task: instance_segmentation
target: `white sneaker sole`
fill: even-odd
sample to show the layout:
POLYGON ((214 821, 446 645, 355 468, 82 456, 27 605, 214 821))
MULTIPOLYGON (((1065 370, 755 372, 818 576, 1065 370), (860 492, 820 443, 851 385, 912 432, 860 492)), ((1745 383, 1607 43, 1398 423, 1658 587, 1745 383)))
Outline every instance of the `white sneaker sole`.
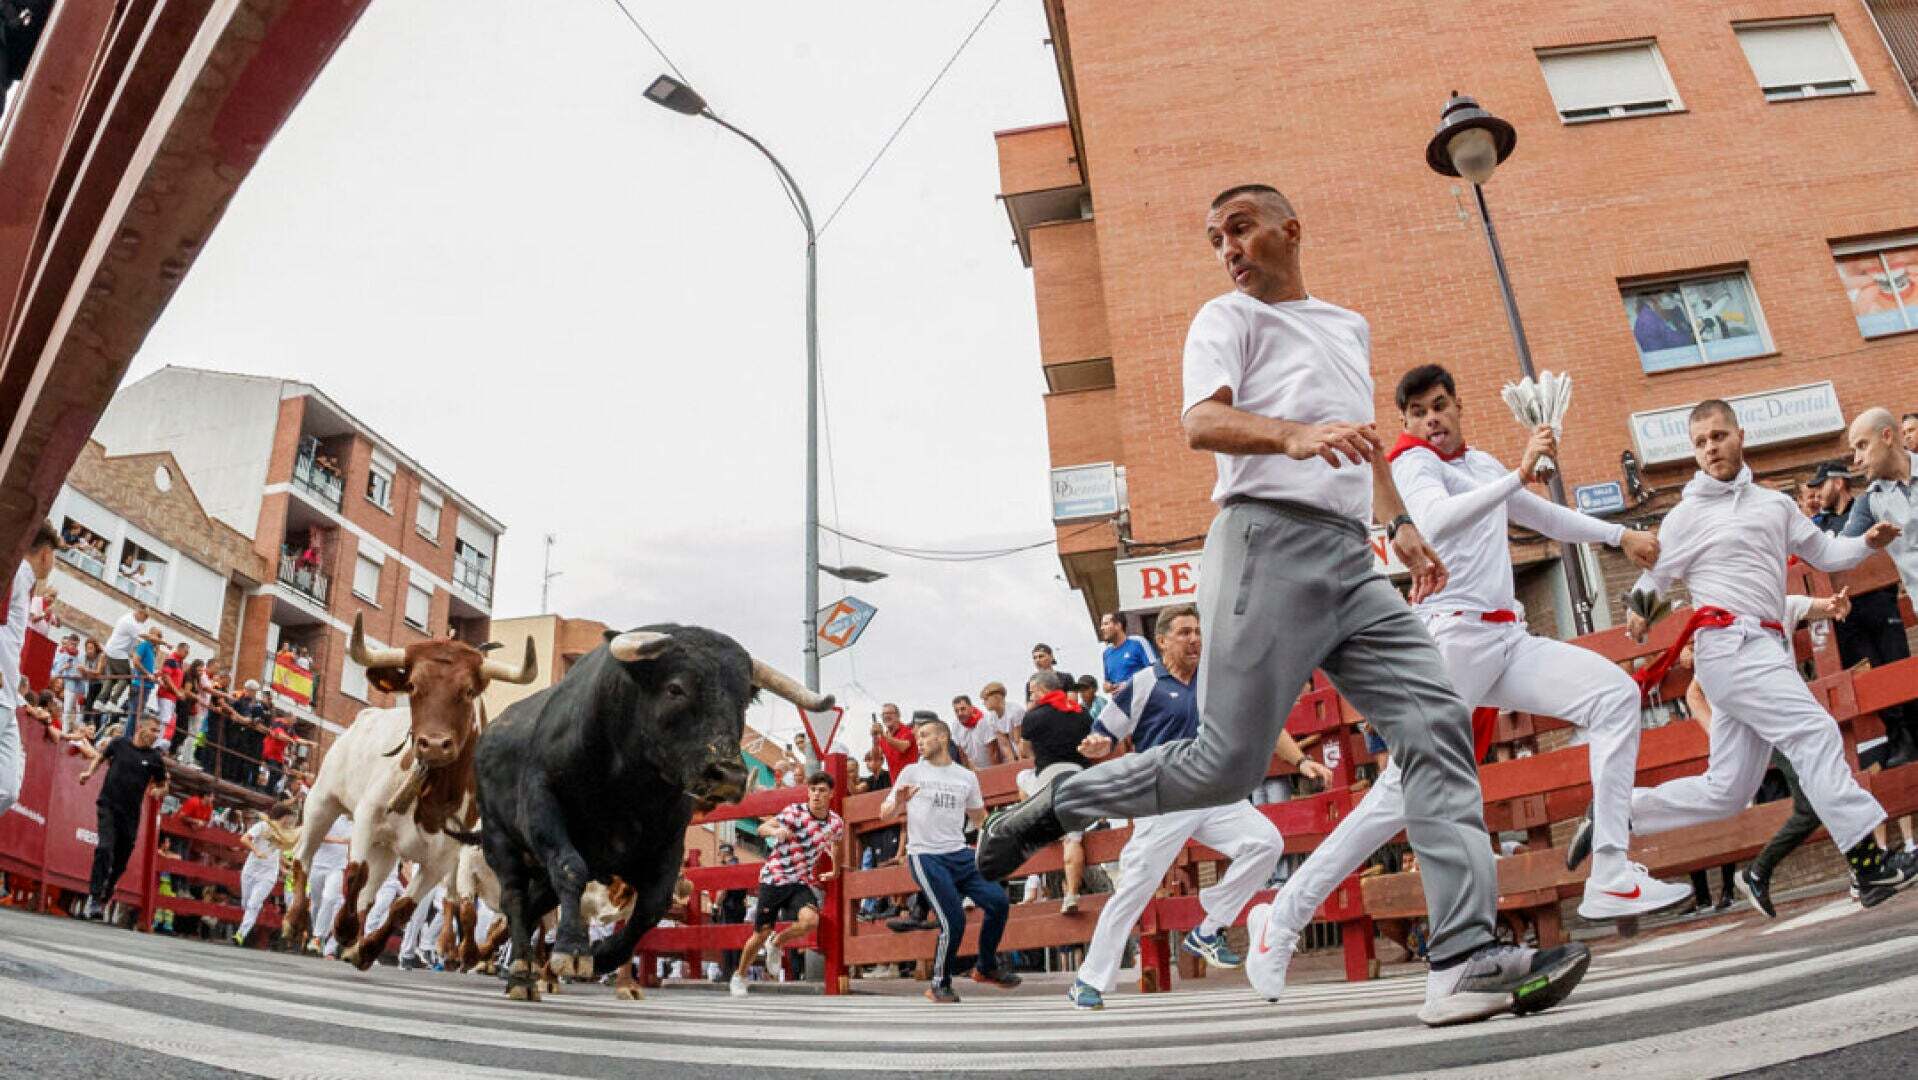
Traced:
POLYGON ((1425 1003, 1418 1012, 1418 1019, 1427 1026, 1438 1027, 1481 1021, 1513 1010, 1514 1004, 1511 993, 1461 992, 1451 994, 1437 1001, 1425 1003))
POLYGON ((1247 954, 1243 962, 1243 969, 1255 992, 1270 1002, 1278 1002, 1284 993, 1290 961, 1295 950, 1296 939, 1289 935, 1284 935, 1285 943, 1262 951, 1259 947, 1262 933, 1270 917, 1271 905, 1262 904, 1254 907, 1247 917, 1247 925, 1251 933, 1247 954))
POLYGON ((1692 897, 1690 885, 1674 885, 1669 889, 1644 889, 1640 898, 1629 900, 1602 894, 1595 897, 1588 894, 1582 898, 1577 910, 1578 916, 1588 921, 1606 921, 1653 914, 1680 906, 1692 897))

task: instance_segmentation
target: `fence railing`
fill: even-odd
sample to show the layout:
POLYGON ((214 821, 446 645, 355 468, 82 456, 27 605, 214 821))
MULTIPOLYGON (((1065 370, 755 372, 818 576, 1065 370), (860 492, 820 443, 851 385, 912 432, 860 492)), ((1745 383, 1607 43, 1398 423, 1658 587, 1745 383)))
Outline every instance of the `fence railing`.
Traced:
POLYGON ((336 472, 320 467, 312 454, 303 452, 296 457, 293 470, 293 483, 318 499, 327 506, 336 511, 342 507, 344 486, 342 477, 336 472))
POLYGON ((324 606, 327 602, 330 589, 330 577, 315 566, 300 566, 297 555, 282 552, 279 561, 276 580, 324 606))

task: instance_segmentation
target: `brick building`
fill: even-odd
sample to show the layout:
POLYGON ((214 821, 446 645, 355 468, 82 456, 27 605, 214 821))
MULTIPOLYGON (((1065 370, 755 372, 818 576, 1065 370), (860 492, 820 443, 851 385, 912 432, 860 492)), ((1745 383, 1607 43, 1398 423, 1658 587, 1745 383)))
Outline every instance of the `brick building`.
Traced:
POLYGON ((54 613, 65 629, 104 643, 113 626, 138 600, 148 603, 152 619, 164 628, 168 642, 189 641, 190 656, 220 667, 231 665, 246 598, 271 576, 248 536, 207 514, 174 457, 165 451, 109 456, 98 442, 88 441, 55 500, 49 518, 70 543, 46 586, 57 593, 54 613))
MULTIPOLYGON (((1567 488, 1619 483, 1627 519, 1655 519, 1690 474, 1683 412, 1705 396, 1738 398, 1762 477, 1792 485, 1817 461, 1843 455, 1842 425, 1869 405, 1918 410, 1918 206, 1908 188, 1918 169, 1918 110, 1907 74, 1918 74, 1918 4, 1579 0, 1553 5, 1091 3, 1086 0, 1027 0, 1044 3, 1066 105, 1065 123, 998 133, 1002 194, 1021 258, 1032 268, 1053 466, 1116 463, 1130 510, 1114 520, 1060 525, 1061 562, 1093 611, 1122 605, 1143 616, 1197 582, 1194 549, 1211 516, 1212 460, 1187 448, 1180 425, 1180 353, 1192 313, 1230 286, 1201 235, 1204 212, 1214 193, 1237 182, 1271 182, 1293 198, 1304 226, 1304 270, 1312 293, 1370 318, 1381 427, 1397 428, 1391 392, 1399 373, 1421 362, 1442 361, 1459 376, 1472 442, 1511 462, 1523 434, 1496 395, 1518 368, 1469 186, 1428 170, 1422 154, 1449 91, 1470 94, 1518 128, 1517 150, 1486 187, 1538 367, 1572 373, 1577 388, 1562 441, 1567 488), (1636 458, 1636 487, 1622 462, 1636 458)), ((1535 626, 1550 634, 1570 613, 1554 548, 1515 535, 1521 590, 1535 626)), ((1617 608, 1623 561, 1598 553, 1600 626, 1617 608)))
POLYGON ((354 618, 363 617, 371 647, 396 647, 448 633, 475 644, 489 640, 495 547, 503 526, 315 387, 303 382, 170 366, 119 390, 94 433, 113 455, 168 451, 210 515, 242 534, 265 565, 263 581, 248 593, 239 622, 235 666, 240 676, 261 678, 298 715, 337 735, 367 705, 392 705, 392 697, 369 687, 363 670, 345 655, 354 618), (274 658, 292 652, 291 665, 274 658))

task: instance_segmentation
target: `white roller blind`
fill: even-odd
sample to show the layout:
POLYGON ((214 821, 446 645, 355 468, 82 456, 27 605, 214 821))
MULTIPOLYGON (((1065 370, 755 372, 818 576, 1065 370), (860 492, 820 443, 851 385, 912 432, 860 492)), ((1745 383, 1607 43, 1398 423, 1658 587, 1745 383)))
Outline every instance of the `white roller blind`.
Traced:
POLYGON ((1801 24, 1738 27, 1737 37, 1762 88, 1793 87, 1836 82, 1849 82, 1854 78, 1852 63, 1842 42, 1829 20, 1801 24))
POLYGON ((1650 43, 1637 43, 1613 48, 1541 55, 1539 59, 1556 105, 1562 114, 1629 105, 1671 101, 1674 94, 1650 43))
MULTIPOLYGON (((350 655, 343 655, 343 660, 339 688, 342 693, 358 701, 365 702, 369 701, 369 685, 365 668, 354 662, 350 655)), ((368 637, 367 642, 369 649, 385 648, 368 637)))
POLYGON ((416 507, 416 528, 428 536, 436 538, 438 534, 443 503, 440 494, 422 485, 416 507))
POLYGON ((461 514, 458 519, 456 536, 468 546, 475 549, 490 559, 494 552, 495 537, 481 526, 461 514))
POLYGON ((225 604, 226 581, 220 574, 188 558, 180 557, 173 564, 172 600, 169 606, 171 613, 199 628, 217 636, 225 604))
POLYGON ((429 622, 431 602, 431 592, 409 583, 405 617, 408 622, 421 629, 427 628, 429 622))
POLYGON ((356 559, 353 587, 354 592, 365 598, 377 601, 379 589, 379 581, 381 570, 381 564, 361 554, 356 559))

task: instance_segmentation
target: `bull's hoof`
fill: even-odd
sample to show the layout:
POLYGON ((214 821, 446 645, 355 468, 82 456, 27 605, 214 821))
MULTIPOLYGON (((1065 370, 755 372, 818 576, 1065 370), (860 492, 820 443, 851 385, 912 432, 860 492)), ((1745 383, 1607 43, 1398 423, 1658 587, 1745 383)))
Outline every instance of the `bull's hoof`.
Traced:
POLYGON ((591 979, 594 974, 594 962, 590 953, 563 953, 555 952, 550 961, 550 968, 558 976, 564 978, 591 979))
POLYGON ((359 970, 365 971, 367 966, 361 963, 361 951, 358 945, 354 944, 346 947, 339 955, 340 959, 359 970))
POLYGON ((646 995, 642 987, 636 983, 616 987, 616 998, 620 1000, 637 1001, 646 1000, 646 995))
POLYGON ((543 976, 537 982, 537 986, 540 993, 546 995, 560 994, 560 983, 557 977, 548 978, 543 976))
POLYGON ((520 981, 516 980, 508 984, 506 995, 511 1000, 535 1002, 540 1001, 540 992, 537 986, 531 981, 520 981))

